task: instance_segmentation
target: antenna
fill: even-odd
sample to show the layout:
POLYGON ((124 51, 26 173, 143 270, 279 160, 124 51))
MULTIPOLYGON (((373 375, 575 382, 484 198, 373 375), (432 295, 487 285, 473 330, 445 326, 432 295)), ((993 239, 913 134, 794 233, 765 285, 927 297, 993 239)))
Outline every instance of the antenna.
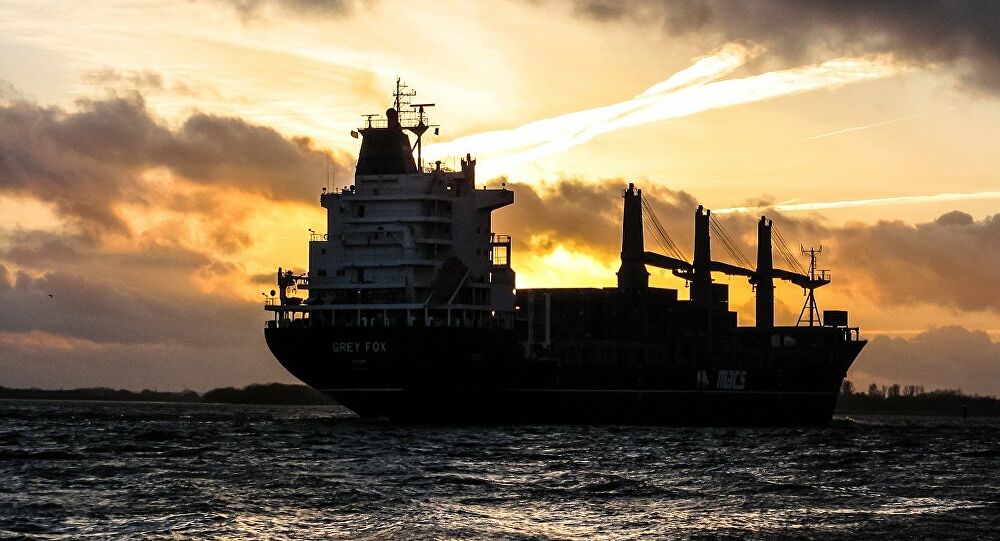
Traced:
POLYGON ((396 85, 396 89, 393 95, 394 97, 394 107, 398 113, 404 105, 409 106, 410 104, 409 99, 416 95, 416 91, 409 88, 406 84, 402 82, 400 77, 397 77, 396 85))
POLYGON ((418 168, 422 170, 422 137, 429 127, 426 123, 426 115, 425 108, 435 106, 434 103, 419 103, 409 105, 417 110, 417 123, 413 126, 406 128, 416 134, 417 138, 416 146, 418 157, 418 168))
MULTIPOLYGON (((822 325, 820 314, 814 295, 815 287, 808 287, 806 290, 806 300, 801 311, 798 319, 797 326, 806 322, 810 327, 822 325)), ((813 247, 807 250, 800 244, 800 251, 802 255, 808 255, 810 259, 809 271, 809 284, 815 284, 828 279, 828 275, 826 270, 817 270, 817 258, 818 254, 822 253, 822 245, 817 249, 813 247)))

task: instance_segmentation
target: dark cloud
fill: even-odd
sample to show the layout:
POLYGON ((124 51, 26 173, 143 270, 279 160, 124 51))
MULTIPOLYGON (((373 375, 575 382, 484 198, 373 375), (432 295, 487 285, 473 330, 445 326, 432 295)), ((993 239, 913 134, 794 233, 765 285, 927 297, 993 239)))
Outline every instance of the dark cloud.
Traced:
POLYGON ((865 0, 760 0, 742 1, 720 0, 641 0, 629 2, 616 2, 608 0, 581 0, 574 3, 575 11, 593 20, 610 21, 628 18, 645 22, 657 21, 672 35, 700 34, 728 40, 751 40, 767 44, 782 55, 797 59, 818 50, 830 50, 840 54, 890 52, 904 59, 926 64, 949 63, 961 69, 963 80, 970 86, 996 92, 1000 89, 1000 3, 987 0, 921 0, 876 2, 865 0))
POLYGON ((89 70, 83 73, 82 77, 85 82, 96 85, 108 86, 125 83, 138 90, 155 89, 159 90, 164 88, 164 84, 162 76, 158 72, 151 70, 133 70, 121 71, 110 68, 103 68, 101 69, 89 70))
POLYGON ((364 3, 357 0, 221 0, 233 8, 246 20, 256 19, 266 8, 275 8, 283 14, 297 16, 343 17, 352 14, 357 7, 364 3))
POLYGON ((327 153, 316 148, 309 138, 283 136, 273 129, 250 123, 242 119, 195 113, 175 130, 152 114, 138 94, 93 101, 81 100, 73 113, 20 100, 0 108, 0 192, 28 195, 54 204, 60 215, 75 222, 93 237, 107 231, 129 234, 131 230, 117 208, 123 202, 154 204, 163 196, 149 189, 142 175, 152 168, 164 168, 195 184, 222 186, 264 194, 275 199, 309 201, 316 199, 329 160, 343 178, 350 174, 347 158, 334 159, 327 153))
POLYGON ((276 282, 276 275, 273 273, 261 273, 259 274, 255 274, 249 277, 249 279, 252 283, 261 287, 268 287, 273 288, 276 282))
POLYGON ((304 137, 285 138, 272 128, 251 124, 240 118, 216 116, 198 113, 189 117, 157 154, 159 161, 184 177, 202 183, 221 184, 263 192, 275 198, 308 201, 318 201, 318 189, 324 182, 327 159, 331 160, 331 165, 345 170, 337 172, 344 178, 353 172, 346 169, 346 160, 336 160, 328 154, 315 148, 311 139, 304 137))
MULTIPOLYGON (((178 80, 166 81, 160 72, 152 70, 127 70, 123 71, 108 67, 84 71, 81 75, 82 81, 94 86, 121 93, 137 92, 147 95, 162 93, 167 93, 189 98, 207 97, 212 98, 221 98, 222 96, 218 89, 204 82, 191 80, 178 80)), ((3 98, 2 85, 0 82, 0 98, 3 98)))
POLYGON ((1000 215, 994 215, 977 222, 964 213, 951 212, 932 222, 912 225, 897 221, 884 221, 871 225, 850 225, 829 232, 831 250, 830 265, 835 269, 842 269, 839 275, 867 284, 870 292, 879 302, 889 305, 929 303, 964 310, 987 310, 1000 313, 1000 296, 986 293, 1000 291, 1000 275, 995 270, 1000 267, 1000 215))
POLYGON ((36 277, 23 272, 0 273, 6 286, 0 285, 0 302, 5 308, 0 315, 0 332, 25 332, 38 331, 100 343, 154 343, 202 346, 240 343, 245 338, 247 328, 256 330, 261 314, 258 304, 201 294, 185 281, 166 291, 162 287, 150 287, 147 282, 200 273, 231 272, 223 263, 190 254, 185 272, 175 272, 182 264, 184 254, 177 258, 162 249, 137 257, 112 257, 93 268, 94 272, 51 270, 36 277), (121 279, 129 275, 145 278, 146 282, 121 279), (201 265, 192 265, 200 259, 201 265), (185 293, 184 285, 191 288, 185 293))
POLYGON ((961 327, 951 326, 929 330, 909 339, 880 336, 872 340, 852 367, 848 376, 858 388, 865 388, 869 383, 888 384, 893 383, 923 385, 929 389, 936 388, 960 389, 965 392, 994 395, 1000 395, 1000 383, 997 378, 1000 368, 1000 345, 992 340, 985 332, 969 330, 961 327))
POLYGON ((5 384, 43 387, 118 386, 139 389, 146 387, 204 389, 215 386, 291 380, 268 353, 262 337, 262 322, 266 317, 259 303, 232 297, 230 291, 252 280, 241 264, 216 259, 210 254, 186 248, 180 235, 142 233, 131 246, 117 250, 78 234, 15 230, 0 235, 0 342, 0 378, 5 384), (210 292, 217 283, 222 295, 210 292), (209 289, 195 286, 204 281, 209 289))
POLYGON ((139 167, 145 160, 142 148, 136 143, 159 137, 163 131, 146 115, 141 103, 122 99, 100 102, 85 102, 78 113, 67 115, 54 108, 42 108, 21 100, 0 109, 0 192, 27 194, 54 204, 60 213, 83 224, 94 233, 103 228, 126 233, 129 228, 112 203, 130 198, 139 184, 139 167))
MULTIPOLYGON (((618 179, 605 179, 596 184, 570 179, 556 182, 541 188, 535 188, 528 184, 507 181, 507 187, 515 192, 515 204, 502 210, 494 215, 497 231, 512 233, 518 249, 530 249, 529 240, 535 235, 536 242, 561 243, 571 248, 600 253, 616 253, 620 250, 621 232, 621 194, 628 182, 618 179)), ((673 230, 683 235, 692 229, 685 222, 687 216, 693 215, 696 204, 692 196, 684 192, 652 187, 643 192, 662 219, 675 226, 673 230)), ((507 179, 490 180, 490 186, 497 186, 507 179)))
MULTIPOLYGON (((19 100, 0 106, 0 195, 25 195, 51 204, 66 223, 50 232, 9 227, 0 232, 0 377, 9 384, 20 380, 41 386, 103 385, 187 387, 287 380, 287 376, 269 355, 260 333, 265 315, 258 303, 233 297, 255 281, 240 263, 219 259, 248 247, 253 239, 244 225, 254 210, 239 200, 239 193, 262 194, 277 200, 316 202, 329 155, 305 138, 293 138, 237 118, 194 113, 175 128, 153 115, 137 93, 100 100, 80 101, 72 112, 19 100), (127 205, 148 209, 156 218, 134 232, 120 209, 127 205), (169 171, 180 183, 165 186, 148 175, 152 171, 169 171)), ((345 168, 346 159, 331 165, 345 168)))
MULTIPOLYGON (((824 246, 823 267, 832 269, 837 283, 887 306, 930 304, 969 311, 985 310, 1000 313, 1000 297, 983 293, 1000 289, 1000 230, 1000 214, 977 221, 964 212, 952 211, 929 223, 909 224, 899 221, 882 221, 875 224, 852 224, 833 228, 814 217, 765 211, 797 256, 798 244, 824 246)), ((620 252, 621 192, 627 182, 615 179, 588 184, 575 180, 564 180, 540 188, 518 183, 506 184, 515 191, 516 204, 495 214, 496 231, 512 232, 520 250, 530 249, 528 240, 533 234, 545 241, 534 249, 551 249, 556 243, 612 258, 620 252)), ((690 194, 649 187, 644 192, 673 241, 690 257, 693 233, 693 214, 698 202, 690 194)), ((747 260, 754 262, 756 251, 756 215, 729 214, 716 216, 747 260)), ((713 232, 713 259, 735 263, 713 232)), ((650 233, 646 233, 646 249, 660 251, 650 233)), ((775 251, 775 265, 790 268, 775 251)))
POLYGON ((5 266, 0 262, 0 293, 4 292, 12 288, 12 284, 9 277, 9 272, 5 266))
POLYGON ((939 217, 935 220, 935 224, 947 226, 947 225, 964 226, 973 225, 974 221, 973 217, 967 213, 955 210, 947 213, 939 217))
POLYGON ((11 100, 22 100, 26 98, 10 82, 0 78, 0 102, 11 100))

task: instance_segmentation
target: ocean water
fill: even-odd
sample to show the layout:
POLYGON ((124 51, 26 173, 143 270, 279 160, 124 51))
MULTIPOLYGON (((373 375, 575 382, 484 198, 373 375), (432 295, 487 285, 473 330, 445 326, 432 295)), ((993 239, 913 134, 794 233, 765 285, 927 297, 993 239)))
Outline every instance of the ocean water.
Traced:
POLYGON ((339 407, 283 407, 71 402, 0 401, 0 539, 494 539, 819 538, 999 538, 1000 530, 1000 422, 995 419, 872 417, 840 418, 825 429, 697 429, 566 426, 492 427, 402 427, 360 420, 339 407))

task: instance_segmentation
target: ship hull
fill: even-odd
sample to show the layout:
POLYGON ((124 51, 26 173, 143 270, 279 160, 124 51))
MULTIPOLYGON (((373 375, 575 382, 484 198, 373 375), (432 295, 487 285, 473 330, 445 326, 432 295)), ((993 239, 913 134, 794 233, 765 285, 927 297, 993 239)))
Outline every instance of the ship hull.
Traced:
POLYGON ((536 424, 565 423, 695 426, 821 426, 830 423, 841 381, 865 342, 840 342, 828 346, 776 352, 743 337, 747 347, 709 352, 684 353, 657 360, 656 354, 665 350, 688 352, 696 348, 661 342, 650 345, 649 352, 635 354, 642 346, 612 347, 605 340, 594 348, 613 352, 609 358, 529 357, 513 332, 493 329, 425 328, 341 328, 305 327, 266 328, 266 341, 279 362, 293 375, 362 416, 385 418, 395 422, 465 424, 536 424))

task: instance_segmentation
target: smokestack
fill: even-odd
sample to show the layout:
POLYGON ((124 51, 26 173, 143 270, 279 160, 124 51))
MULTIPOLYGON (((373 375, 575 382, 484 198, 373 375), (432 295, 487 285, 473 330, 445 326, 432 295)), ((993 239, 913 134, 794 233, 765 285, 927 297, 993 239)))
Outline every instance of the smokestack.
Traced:
POLYGON ((761 215, 758 225, 756 280, 756 326, 761 329, 769 329, 774 327, 774 290, 771 230, 773 222, 761 215))
POLYGON ((691 286, 691 298, 694 303, 703 306, 711 306, 711 287, 712 283, 711 272, 710 210, 699 205, 696 211, 695 220, 695 228, 693 274, 691 286))
POLYGON ((622 233, 621 266, 617 273, 618 279, 618 287, 632 289, 647 288, 649 275, 644 263, 644 242, 643 235, 641 190, 636 189, 633 183, 629 183, 628 187, 623 193, 623 222, 622 233))

